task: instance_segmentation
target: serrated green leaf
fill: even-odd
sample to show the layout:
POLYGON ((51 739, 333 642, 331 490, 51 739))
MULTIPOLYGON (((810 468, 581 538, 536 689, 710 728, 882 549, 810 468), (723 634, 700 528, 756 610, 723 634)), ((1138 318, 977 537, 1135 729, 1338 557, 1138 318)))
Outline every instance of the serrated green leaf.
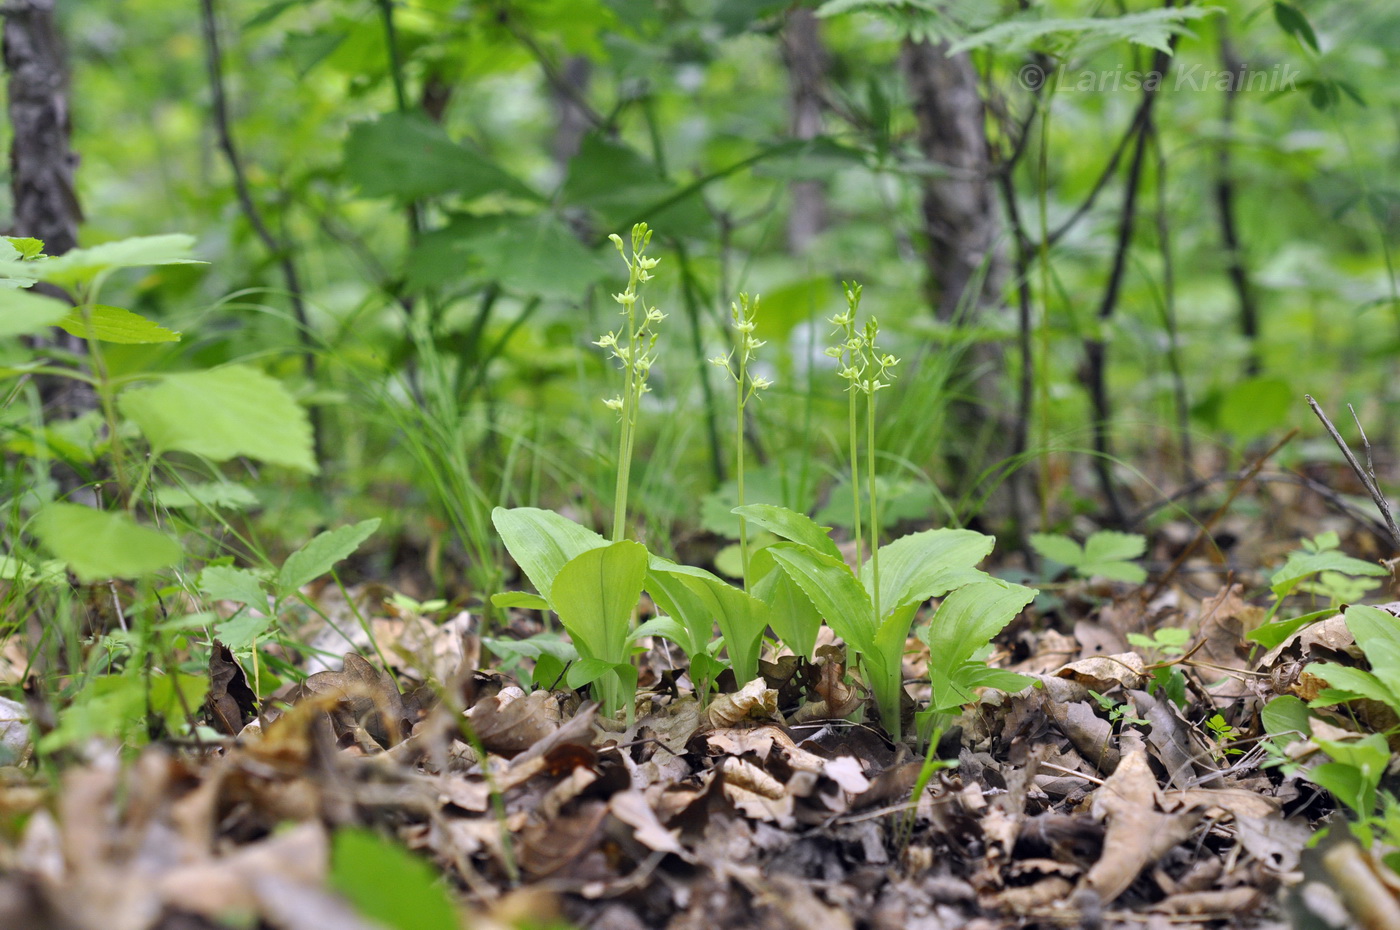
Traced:
POLYGON ((797 543, 779 543, 765 549, 809 598, 820 614, 837 634, 859 651, 869 652, 875 649, 875 627, 871 602, 864 588, 844 563, 797 543))
POLYGON ((538 195, 498 166, 467 147, 451 140, 442 127, 423 114, 393 112, 353 126, 345 146, 345 163, 348 176, 367 197, 394 197, 403 203, 452 192, 470 200, 494 192, 538 201, 538 195))
POLYGON ((752 504, 734 508, 731 512, 745 519, 749 524, 766 530, 778 536, 806 546, 839 562, 842 558, 839 549, 829 535, 831 527, 821 526, 805 515, 782 507, 764 504, 752 504))
POLYGON ((36 515, 32 524, 35 535, 47 549, 60 559, 85 583, 114 578, 140 578, 175 564, 182 556, 182 549, 177 541, 154 529, 139 525, 123 513, 110 513, 74 504, 54 503, 48 505, 36 515))
POLYGON ((261 577, 252 571, 228 566, 207 566, 199 574, 198 587, 205 596, 217 600, 227 600, 254 607, 267 612, 269 598, 261 577))
POLYGON ((230 618, 219 622, 215 627, 217 638, 235 652, 241 652, 250 648, 263 637, 275 621, 275 617, 266 614, 243 611, 230 618))
POLYGON ((12 248, 21 260, 31 260, 43 255, 44 241, 30 237, 0 237, 12 248))
POLYGON ((929 647, 929 673, 933 691, 933 708, 944 709, 970 702, 974 696, 961 684, 965 677, 959 672, 978 650, 985 646, 1039 594, 1037 590, 995 579, 964 586, 952 592, 943 600, 929 625, 922 632, 922 638, 929 647))
POLYGON ((1165 52, 1171 52, 1170 39, 1173 35, 1190 34, 1186 24, 1221 12, 1220 7, 1191 7, 1163 9, 1094 18, 1056 18, 1034 19, 1026 17, 1013 18, 954 41, 947 50, 947 55, 955 55, 968 50, 990 47, 1006 52, 1022 51, 1049 37, 1060 37, 1075 41, 1090 39, 1103 42, 1123 41, 1146 46, 1165 52))
POLYGON ((329 883, 352 903, 361 915, 393 930, 459 930, 462 921, 434 866, 396 843, 368 830, 344 827, 338 830, 333 841, 329 883))
POLYGON ((276 588, 280 597, 293 593, 304 585, 330 571, 334 565, 356 551, 365 540, 376 531, 381 523, 379 517, 321 533, 306 544, 288 556, 277 576, 276 588))
POLYGON ((66 287, 90 280, 99 274, 121 268, 181 264, 202 264, 206 262, 190 257, 195 239, 182 233, 152 236, 135 237, 70 251, 62 255, 51 258, 41 266, 41 279, 66 287))
MULTIPOLYGON (((967 584, 986 580, 990 577, 974 567, 990 553, 995 544, 995 538, 971 530, 937 529, 906 535, 880 548, 880 606, 883 613, 888 614, 910 604, 917 604, 967 584)), ((872 565, 868 557, 860 572, 860 581, 868 592, 872 587, 872 565)))
POLYGON ((128 390, 119 397, 120 412, 135 422, 157 455, 173 451, 189 452, 218 462, 245 455, 268 463, 315 473, 310 422, 306 413, 281 383, 252 366, 231 365, 209 370, 163 376, 156 385, 128 390))
POLYGON ((243 511, 256 507, 260 501, 253 491, 241 485, 225 481, 189 484, 183 487, 162 487, 155 492, 156 500, 159 506, 171 509, 179 509, 199 507, 243 511))
POLYGON ((39 332, 57 324, 68 315, 69 307, 64 302, 24 289, 0 288, 0 338, 11 337, 39 332))
POLYGON ((180 341, 182 334, 170 330, 140 315, 125 309, 106 305, 94 305, 84 308, 75 308, 64 318, 56 324, 69 333, 80 338, 120 344, 148 344, 180 341))

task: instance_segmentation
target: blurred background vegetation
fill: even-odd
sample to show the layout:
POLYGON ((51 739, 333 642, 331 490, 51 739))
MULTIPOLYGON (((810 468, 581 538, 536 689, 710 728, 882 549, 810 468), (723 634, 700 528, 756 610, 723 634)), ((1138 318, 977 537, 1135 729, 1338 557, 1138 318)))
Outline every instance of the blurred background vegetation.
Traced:
MULTIPOLYGON (((81 245, 165 232, 192 233, 204 265, 175 265, 115 277, 103 296, 185 334, 182 343, 107 347, 116 374, 251 362, 284 381, 315 414, 319 477, 230 464, 258 499, 230 521, 278 556, 330 524, 385 517, 369 573, 402 566, 420 596, 488 597, 504 570, 488 517, 491 505, 543 504, 601 527, 612 503, 615 371, 592 341, 613 328, 625 269, 605 237, 643 219, 657 230, 651 300, 667 312, 634 477, 639 536, 657 553, 723 544, 734 478, 723 376, 704 360, 729 348, 729 304, 742 291, 762 295, 757 328, 774 388, 750 407, 748 500, 787 504, 841 526, 845 400, 824 351, 844 280, 859 281, 902 375, 883 403, 878 436, 890 521, 979 526, 1010 541, 1084 517, 1131 530, 1162 496, 1244 465, 1294 425, 1306 434, 1279 454, 1283 465, 1336 456, 1300 399, 1310 391, 1331 411, 1353 402, 1378 447, 1395 436, 1400 312, 1392 246, 1400 219, 1400 92, 1392 79, 1400 52, 1400 8, 1357 0, 1211 4, 837 0, 823 4, 740 0, 394 0, 59 3, 55 18, 66 52, 81 245)), ((106 479, 95 420, 45 418, 19 394, 2 414, 13 514, 68 492, 31 466, 36 442, 82 485, 106 479)), ((240 549, 228 526, 209 533, 207 556, 240 549)), ((1228 489, 1222 481, 1192 505, 1207 513, 1228 489)))

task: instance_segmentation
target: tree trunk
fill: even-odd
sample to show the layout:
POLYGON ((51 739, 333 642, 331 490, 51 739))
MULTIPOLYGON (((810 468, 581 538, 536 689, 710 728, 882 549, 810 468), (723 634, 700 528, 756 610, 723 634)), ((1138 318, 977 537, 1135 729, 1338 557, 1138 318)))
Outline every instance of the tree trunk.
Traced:
POLYGON ((82 217, 74 189, 74 174, 78 159, 70 148, 69 84, 65 58, 54 15, 54 0, 11 0, 0 8, 4 15, 3 57, 8 79, 8 111, 13 133, 10 155, 14 234, 44 240, 47 254, 59 255, 75 247, 82 217))
POLYGON ((953 320, 965 298, 967 319, 973 317, 984 304, 996 302, 1004 276, 1003 261, 996 248, 999 227, 995 186, 976 71, 968 55, 947 56, 946 45, 907 41, 902 52, 902 62, 917 123, 919 148, 926 159, 947 172, 946 176, 928 178, 924 183, 922 202, 930 299, 940 320, 953 320), (970 286, 977 283, 985 262, 987 267, 976 293, 965 294, 970 286))
MULTIPOLYGON (((999 303, 1007 268, 997 242, 1000 228, 996 175, 985 130, 984 106, 978 91, 978 75, 968 54, 948 56, 945 45, 905 41, 901 61, 916 122, 919 148, 926 161, 947 173, 924 179, 921 208, 924 231, 927 299, 941 321, 969 323, 999 303)), ((1013 455, 1016 430, 1012 405, 1004 401, 1000 375, 1005 366, 1003 348, 995 342, 975 342, 961 359, 961 383, 948 386, 958 398, 949 402, 948 434, 958 440, 945 446, 948 469, 960 493, 972 493, 983 469, 1013 455)), ((981 513, 997 522, 1014 521, 1017 532, 1024 531, 1022 472, 1012 471, 1006 478, 1002 495, 988 500, 981 513)))
MULTIPOLYGON (((820 35, 818 18, 811 9, 798 7, 788 13, 782 36, 782 54, 789 74, 791 127, 792 137, 808 141, 818 136, 823 129, 821 92, 828 66, 828 57, 820 35)), ((827 225, 826 184, 819 180, 798 180, 790 184, 791 208, 786 229, 790 253, 802 254, 827 225)))
MULTIPOLYGON (((0 50, 8 80, 8 114, 13 135, 10 150, 10 181, 13 209, 11 235, 43 239, 47 255, 60 255, 76 247, 78 226, 83 219, 73 184, 78 158, 71 148, 68 67, 54 12, 55 0, 10 0, 0 6, 4 19, 0 50)), ((97 402, 90 388, 77 380, 44 376, 35 379, 47 419, 68 419, 95 408, 97 402)), ((54 329, 54 335, 34 339, 36 347, 59 348, 73 355, 85 355, 85 341, 54 329)), ((71 301, 71 296, 42 283, 35 289, 71 301)), ((59 478, 66 487, 73 484, 66 473, 59 478)))

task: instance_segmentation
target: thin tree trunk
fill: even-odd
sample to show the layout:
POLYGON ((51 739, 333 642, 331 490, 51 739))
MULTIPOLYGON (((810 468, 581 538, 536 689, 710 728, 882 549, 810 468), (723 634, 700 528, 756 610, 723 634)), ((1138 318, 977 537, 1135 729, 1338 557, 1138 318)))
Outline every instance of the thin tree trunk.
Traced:
MULTIPOLYGON (((819 22, 813 10, 799 6, 788 13, 782 36, 782 52, 789 76, 790 130, 794 138, 804 140, 816 138, 823 130, 822 91, 828 67, 828 56, 820 35, 819 22)), ((787 239, 790 252, 797 255, 805 252, 815 238, 826 229, 828 220, 826 185, 822 180, 797 180, 790 184, 791 207, 787 227, 787 239)))
MULTIPOLYGON (((60 255, 76 247, 79 224, 83 218, 74 187, 78 157, 72 150, 69 99, 70 85, 65 52, 55 16, 55 0, 12 0, 0 6, 3 17, 3 61, 8 80, 8 114, 13 134, 10 150, 10 184, 13 206, 12 235, 44 240, 46 254, 60 255)), ((36 382, 47 419, 68 419, 95 408, 97 402, 90 388, 75 379, 40 377, 36 382)), ((86 345, 82 339, 58 331, 35 344, 61 349, 76 356, 85 355, 86 345)), ((41 283, 35 288, 70 301, 72 297, 41 283)))
POLYGON ((904 46, 901 58, 918 127, 918 144, 925 159, 947 171, 947 176, 926 179, 922 199, 930 298, 939 319, 952 320, 966 299, 966 313, 970 317, 985 304, 996 302, 1004 276, 1003 261, 996 248, 999 227, 995 186, 984 122, 984 107, 978 91, 978 75, 968 54, 947 56, 945 45, 908 41, 904 46), (965 293, 980 277, 981 283, 976 293, 965 293))
MULTIPOLYGON (((1245 365, 1245 375, 1257 375, 1260 369, 1258 342, 1259 330, 1258 306, 1245 259, 1245 248, 1239 232, 1236 211, 1236 187, 1232 161, 1232 133, 1235 126, 1236 96, 1240 80, 1226 82, 1222 117, 1225 133, 1218 150, 1215 195, 1227 265, 1227 273, 1238 302, 1240 331, 1248 343, 1248 353, 1245 365)), ((1244 66, 1238 58, 1227 36, 1222 34, 1220 44, 1222 69, 1239 76, 1244 66)))
MULTIPOLYGON (((946 172, 923 181, 921 208, 924 235, 928 301, 940 321, 967 323, 1000 304, 1007 265, 998 245, 1000 229, 996 171, 985 129, 985 114, 975 67, 967 54, 948 56, 945 45, 906 40, 900 57, 917 126, 918 145, 925 160, 946 172)), ((974 492, 981 470, 1015 454, 1012 438, 1016 428, 1009 404, 1003 402, 1000 374, 1004 367, 1003 347, 989 341, 975 342, 961 359, 968 395, 952 402, 948 416, 949 434, 960 439, 946 449, 949 471, 963 484, 958 490, 966 496, 974 492)), ((1023 522, 1019 471, 1008 475, 1005 500, 988 500, 982 511, 997 520, 1023 522)))

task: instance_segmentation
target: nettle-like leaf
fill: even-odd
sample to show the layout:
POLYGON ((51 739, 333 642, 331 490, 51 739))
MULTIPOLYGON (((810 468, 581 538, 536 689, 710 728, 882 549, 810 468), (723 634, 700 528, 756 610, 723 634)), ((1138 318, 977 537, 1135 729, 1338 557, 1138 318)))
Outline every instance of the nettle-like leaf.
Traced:
POLYGON ((378 517, 355 524, 341 527, 320 534, 288 556, 277 575, 275 586, 281 597, 295 592, 304 585, 330 571, 334 565, 355 552, 364 541, 377 530, 382 521, 378 517))
POLYGON ((119 397, 120 411, 137 425, 157 455, 173 451, 189 452, 219 462, 243 455, 270 463, 309 472, 316 472, 310 423, 306 413, 280 382, 259 370, 245 365, 231 365, 209 370, 162 376, 155 385, 128 390, 119 397))
POLYGON ((1324 571, 1333 571, 1352 576, 1388 576, 1389 570, 1378 564, 1353 558, 1334 550, 1324 550, 1315 552, 1297 551, 1290 553, 1284 565, 1270 577, 1271 590, 1277 597, 1282 598, 1292 591, 1299 583, 1311 576, 1324 571))
POLYGON ((146 344, 181 341, 181 334, 170 330, 147 318, 126 309, 104 305, 73 308, 57 325, 69 334, 85 339, 120 344, 146 344))
POLYGON ((154 236, 134 237, 91 247, 71 250, 63 255, 48 259, 39 266, 43 280, 69 288, 121 268, 182 264, 206 264, 190 256, 195 242, 192 236, 181 234, 167 234, 154 236))
POLYGON ((32 526, 35 535, 48 550, 65 562, 81 581, 91 582, 115 578, 137 578, 147 576, 175 564, 182 557, 182 548, 177 541, 154 529, 140 525, 123 513, 110 513, 75 504, 51 503, 35 516, 32 526))
POLYGON ((450 139, 442 127, 421 113, 386 113, 371 121, 353 126, 345 145, 345 163, 348 176, 367 197, 392 197, 404 203, 451 192, 469 200, 491 193, 501 193, 529 200, 539 200, 537 194, 497 165, 471 149, 450 139))
POLYGON ((1173 35, 1192 35, 1187 24, 1223 12, 1219 7, 1188 6, 1129 13, 1114 17, 1078 18, 1032 18, 1028 15, 1001 22, 952 42, 947 52, 951 55, 975 49, 991 47, 1010 53, 1022 52, 1050 40, 1079 42, 1087 40, 1106 43, 1120 41, 1149 47, 1165 52, 1171 52, 1170 40, 1173 35))
POLYGON ((226 600, 264 610, 268 607, 268 595, 261 576, 251 570, 219 565, 213 565, 203 568, 198 579, 198 588, 205 596, 215 600, 226 600))

